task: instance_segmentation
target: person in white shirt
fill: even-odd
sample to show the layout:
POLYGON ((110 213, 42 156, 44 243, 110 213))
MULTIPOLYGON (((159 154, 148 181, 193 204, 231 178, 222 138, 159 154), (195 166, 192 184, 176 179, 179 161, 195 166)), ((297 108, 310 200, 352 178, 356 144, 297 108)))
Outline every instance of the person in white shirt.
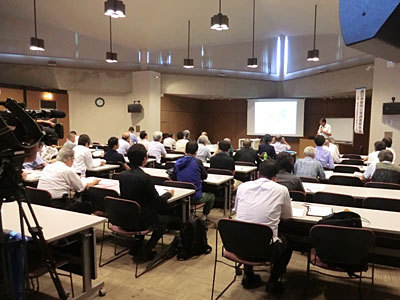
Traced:
POLYGON ((148 149, 149 142, 148 139, 148 135, 145 131, 141 131, 139 135, 139 139, 138 142, 139 144, 143 144, 145 147, 147 151, 148 149))
POLYGON ((332 156, 334 163, 341 163, 342 160, 341 160, 339 151, 337 145, 334 144, 334 140, 332 137, 325 139, 325 143, 324 147, 328 150, 329 150, 332 156))
POLYGON ((162 132, 158 131, 155 131, 153 135, 153 141, 149 143, 148 148, 148 156, 154 156, 156 159, 156 167, 160 167, 161 165, 161 158, 166 156, 166 152, 165 148, 161 142, 162 138, 162 132))
POLYGON ((363 160, 366 161, 368 165, 371 164, 375 164, 379 162, 379 160, 378 155, 381 150, 385 150, 386 149, 386 145, 385 143, 381 141, 378 141, 374 143, 374 149, 376 150, 368 154, 368 157, 363 160))
POLYGON ((88 183, 84 184, 76 173, 71 168, 74 162, 74 151, 72 147, 68 146, 64 146, 59 152, 55 163, 46 166, 41 173, 41 176, 38 183, 38 189, 46 190, 51 194, 53 207, 86 213, 90 213, 90 207, 84 203, 76 202, 71 201, 69 198, 71 191, 77 192, 81 192, 90 187, 94 186, 99 183, 99 180, 95 180, 88 183))
POLYGON ((285 138, 280 135, 276 135, 275 138, 275 142, 272 144, 271 145, 275 148, 275 152, 277 153, 287 151, 291 149, 291 146, 286 142, 285 138))
POLYGON ((384 142, 386 146, 386 150, 388 150, 392 152, 393 156, 393 162, 395 165, 396 155, 395 151, 392 147, 392 140, 390 137, 386 137, 381 140, 384 142))
POLYGON ((75 139, 74 137, 74 144, 77 145, 78 145, 78 141, 80 136, 76 134, 78 133, 75 131, 71 131, 70 133, 74 135, 75 139))
POLYGON ((326 138, 330 137, 332 134, 331 126, 330 125, 326 123, 326 119, 325 118, 321 118, 319 122, 320 125, 318 131, 317 130, 317 135, 322 135, 326 138))
POLYGON ((203 131, 199 137, 197 141, 197 143, 201 143, 199 141, 201 137, 205 137, 206 141, 205 145, 210 145, 211 143, 208 136, 207 132, 203 131))
POLYGON ((89 148, 90 143, 90 139, 88 135, 83 134, 79 136, 78 145, 73 148, 75 154, 75 158, 72 167, 73 171, 77 173, 85 173, 87 169, 89 169, 100 166, 104 165, 105 161, 101 159, 93 159, 92 154, 89 148))
POLYGON ((118 153, 119 153, 125 156, 127 153, 131 145, 130 134, 129 132, 124 132, 121 139, 119 139, 119 148, 117 149, 118 153))
POLYGON ((185 136, 183 132, 181 131, 177 133, 177 139, 178 139, 176 143, 176 148, 175 150, 180 152, 185 153, 186 148, 186 144, 187 144, 189 140, 184 138, 185 136))
POLYGON ((203 163, 205 163, 211 158, 211 154, 210 150, 206 147, 208 139, 208 137, 204 135, 201 135, 198 139, 198 148, 196 158, 200 159, 203 163))
MULTIPOLYGON (((236 215, 236 219, 242 221, 265 224, 271 228, 273 233, 273 240, 270 246, 271 252, 275 253, 272 263, 273 264, 269 281, 267 285, 267 289, 272 292, 276 292, 282 289, 278 281, 279 277, 283 274, 290 259, 292 251, 289 247, 286 238, 282 236, 278 237, 278 225, 281 219, 290 219, 292 216, 292 211, 291 202, 288 190, 286 187, 275 182, 278 171, 277 161, 273 160, 266 160, 260 164, 259 170, 260 178, 254 181, 249 181, 240 185, 237 192, 235 207, 236 215)), ((254 274, 252 266, 245 265, 245 273, 242 282, 243 288, 254 288, 261 285, 260 275, 254 274)))
POLYGON ((167 136, 168 137, 163 140, 163 143, 166 148, 167 147, 172 150, 175 150, 176 146, 176 142, 174 138, 173 137, 173 133, 168 133, 167 136))
POLYGON ((74 133, 70 132, 70 134, 69 132, 66 138, 66 143, 65 141, 64 145, 69 144, 77 145, 76 144, 76 140, 77 142, 76 135, 74 133))

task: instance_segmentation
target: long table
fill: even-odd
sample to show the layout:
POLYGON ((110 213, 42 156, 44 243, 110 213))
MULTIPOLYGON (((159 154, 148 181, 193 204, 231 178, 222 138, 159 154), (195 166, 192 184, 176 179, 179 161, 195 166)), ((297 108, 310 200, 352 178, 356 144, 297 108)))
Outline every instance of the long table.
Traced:
MULTIPOLYGON (((251 180, 254 180, 256 177, 257 167, 255 166, 236 165, 235 165, 235 171, 236 173, 245 174, 249 174, 251 178, 251 180)), ((210 168, 210 163, 203 163, 203 166, 206 168, 210 168)))
MULTIPOLYGON (((362 221, 362 227, 370 229, 375 233, 376 239, 376 262, 380 264, 398 267, 400 266, 400 222, 399 213, 395 212, 350 207, 350 211, 360 214, 362 221)), ((292 202, 292 206, 294 215, 291 220, 282 221, 279 226, 279 232, 287 235, 292 240, 292 244, 295 250, 305 252, 310 248, 311 244, 309 237, 309 232, 312 226, 316 224, 322 217, 309 216, 306 214, 308 205, 327 207, 331 207, 334 212, 344 211, 345 207, 302 202, 292 202)))
POLYGON ((332 176, 340 176, 353 177, 357 177, 361 179, 363 173, 359 172, 351 173, 344 173, 331 171, 325 170, 325 179, 327 180, 332 176))
MULTIPOLYGON (((83 293, 74 299, 88 298, 104 287, 104 282, 100 282, 92 287, 92 279, 97 279, 97 265, 95 235, 93 226, 105 222, 105 218, 78 213, 54 208, 36 205, 32 205, 35 214, 41 227, 42 227, 45 240, 50 243, 75 234, 80 234, 81 242, 81 252, 82 268, 81 272, 83 283, 83 293)), ((2 219, 4 229, 14 230, 21 233, 21 228, 19 222, 19 210, 16 202, 2 203, 2 219)), ((27 214, 30 223, 34 225, 32 216, 28 213, 27 204, 23 203, 24 210, 27 214)), ((25 233, 28 237, 30 235, 25 223, 25 233)))
POLYGON ((359 172, 364 172, 367 168, 367 166, 363 165, 355 165, 339 164, 334 164, 335 167, 338 166, 356 167, 357 168, 361 171, 359 172))

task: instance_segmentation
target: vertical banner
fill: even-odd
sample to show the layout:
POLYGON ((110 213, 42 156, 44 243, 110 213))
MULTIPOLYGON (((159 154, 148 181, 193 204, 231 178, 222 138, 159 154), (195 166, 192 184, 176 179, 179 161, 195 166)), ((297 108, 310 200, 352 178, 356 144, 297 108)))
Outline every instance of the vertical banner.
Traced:
POLYGON ((364 88, 357 88, 356 91, 355 111, 354 122, 354 133, 359 134, 364 134, 364 123, 365 111, 365 107, 366 89, 364 88))

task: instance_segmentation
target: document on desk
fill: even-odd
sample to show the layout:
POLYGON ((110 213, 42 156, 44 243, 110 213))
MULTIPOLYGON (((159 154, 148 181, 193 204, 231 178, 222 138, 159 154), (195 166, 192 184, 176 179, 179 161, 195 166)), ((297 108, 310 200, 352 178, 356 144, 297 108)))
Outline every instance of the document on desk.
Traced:
MULTIPOLYGON (((163 186, 155 186, 155 187, 157 191, 160 196, 166 193, 166 191, 167 193, 169 189, 167 187, 163 186)), ((171 187, 170 189, 172 189, 171 187)))
POLYGON ((303 217, 304 215, 304 208, 292 208, 293 216, 294 217, 303 217))
POLYGON ((309 207, 308 205, 307 215, 309 216, 322 217, 327 216, 333 213, 333 209, 331 207, 323 206, 310 205, 309 207))

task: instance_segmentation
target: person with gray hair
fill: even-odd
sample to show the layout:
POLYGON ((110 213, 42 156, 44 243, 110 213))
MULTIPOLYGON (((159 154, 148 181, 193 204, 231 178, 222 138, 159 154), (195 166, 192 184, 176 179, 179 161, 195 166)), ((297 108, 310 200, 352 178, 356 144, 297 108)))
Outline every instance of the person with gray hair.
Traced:
POLYGON ((208 141, 208 137, 204 135, 201 135, 198 139, 198 149, 197 153, 196 158, 200 159, 203 163, 205 163, 211 158, 211 154, 210 150, 206 147, 208 141))
POLYGON ((200 138, 204 139, 203 140, 202 144, 206 145, 210 145, 211 143, 208 136, 207 132, 203 131, 197 140, 197 143, 200 143, 200 138))
POLYGON ((362 176, 362 180, 367 180, 371 179, 371 181, 378 182, 393 183, 400 184, 400 167, 394 164, 393 163, 393 153, 389 150, 381 150, 378 154, 379 163, 373 163, 369 165, 367 169, 362 176))
POLYGON ((190 131, 187 129, 183 131, 184 137, 186 140, 189 140, 190 136, 190 131))
POLYGON ((97 179, 85 184, 72 169, 75 154, 72 146, 66 145, 59 151, 55 162, 46 166, 42 172, 38 184, 38 188, 49 192, 52 198, 52 207, 90 214, 91 212, 90 205, 76 201, 72 201, 70 195, 70 191, 81 192, 90 187, 97 185, 101 181, 97 179))
POLYGON ((164 145, 161 143, 163 134, 161 131, 155 131, 153 135, 153 141, 149 143, 148 148, 148 156, 152 156, 156 158, 156 166, 157 168, 161 168, 161 159, 166 156, 166 151, 164 145))
POLYGON ((322 180, 326 179, 325 178, 325 173, 321 163, 318 161, 314 160, 315 154, 315 149, 316 148, 309 146, 304 149, 304 152, 305 158, 297 160, 294 166, 294 173, 296 176, 303 177, 307 177, 318 178, 322 180))
POLYGON ((325 141, 324 148, 326 148, 330 152, 333 159, 334 163, 341 163, 340 153, 338 148, 335 142, 334 138, 330 137, 328 139, 327 137, 325 141))

